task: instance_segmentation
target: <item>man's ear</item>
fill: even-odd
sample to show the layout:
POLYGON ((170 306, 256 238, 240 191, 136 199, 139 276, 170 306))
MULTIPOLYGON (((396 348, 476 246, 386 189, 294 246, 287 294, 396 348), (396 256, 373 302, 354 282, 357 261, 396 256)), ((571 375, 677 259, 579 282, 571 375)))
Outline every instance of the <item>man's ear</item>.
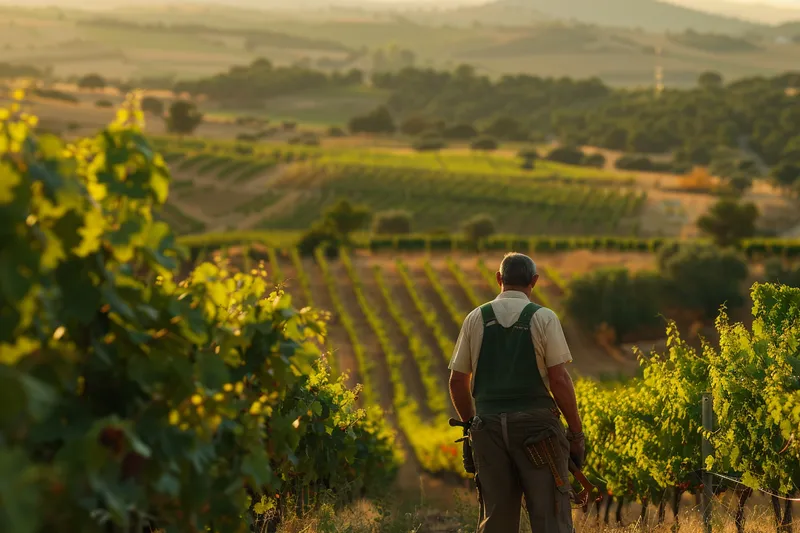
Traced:
POLYGON ((497 272, 496 273, 496 279, 498 286, 502 288, 503 284, 502 279, 502 275, 499 271, 497 272))
POLYGON ((539 275, 537 274, 533 276, 532 281, 530 287, 532 288, 535 286, 539 279, 539 275))

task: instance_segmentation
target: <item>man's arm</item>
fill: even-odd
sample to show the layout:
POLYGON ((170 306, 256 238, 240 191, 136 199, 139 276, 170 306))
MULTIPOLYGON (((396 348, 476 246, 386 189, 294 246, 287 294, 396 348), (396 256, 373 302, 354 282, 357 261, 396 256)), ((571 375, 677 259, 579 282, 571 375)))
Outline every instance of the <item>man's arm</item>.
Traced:
POLYGON ((577 406, 577 402, 573 383, 569 374, 566 368, 566 363, 562 363, 548 368, 548 376, 551 392, 558 406, 565 418, 569 428, 572 433, 580 433, 582 430, 582 425, 577 406))
POLYGON ((472 353, 471 332, 475 319, 475 311, 466 317, 463 324, 454 348, 454 353, 449 366, 451 373, 449 381, 449 390, 453 405, 462 421, 466 421, 474 416, 474 411, 471 392, 471 376, 473 371, 472 360, 472 353))
POLYGON ((449 389, 452 402, 458 414, 462 421, 466 421, 474 416, 474 412, 472 398, 470 388, 471 376, 452 369, 449 381, 449 389))

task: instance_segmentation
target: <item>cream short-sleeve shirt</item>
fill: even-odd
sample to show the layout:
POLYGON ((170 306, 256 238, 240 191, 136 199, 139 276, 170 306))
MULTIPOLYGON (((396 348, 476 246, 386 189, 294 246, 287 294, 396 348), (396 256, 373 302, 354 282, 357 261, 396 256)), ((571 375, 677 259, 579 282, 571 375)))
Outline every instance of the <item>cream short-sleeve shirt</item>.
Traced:
MULTIPOLYGON (((550 309, 543 307, 534 314, 531 321, 531 334, 537 360, 537 364, 545 386, 550 390, 547 368, 573 361, 558 316, 550 309)), ((480 354, 483 336, 483 321, 480 308, 476 308, 466 317, 454 349, 454 353, 448 368, 464 374, 472 374, 471 388, 474 384, 474 378, 480 354)), ((516 291, 507 291, 500 294, 491 304, 499 324, 507 328, 514 324, 530 301, 524 293, 516 291)))

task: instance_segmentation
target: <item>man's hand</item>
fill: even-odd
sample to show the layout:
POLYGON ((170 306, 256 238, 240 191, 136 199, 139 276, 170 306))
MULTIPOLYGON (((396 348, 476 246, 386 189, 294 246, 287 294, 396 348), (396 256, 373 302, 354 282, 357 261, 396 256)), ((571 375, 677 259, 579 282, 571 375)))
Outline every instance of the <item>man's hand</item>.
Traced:
POLYGON ((570 456, 579 470, 582 468, 585 457, 585 439, 582 434, 576 435, 568 434, 568 438, 570 441, 570 456))

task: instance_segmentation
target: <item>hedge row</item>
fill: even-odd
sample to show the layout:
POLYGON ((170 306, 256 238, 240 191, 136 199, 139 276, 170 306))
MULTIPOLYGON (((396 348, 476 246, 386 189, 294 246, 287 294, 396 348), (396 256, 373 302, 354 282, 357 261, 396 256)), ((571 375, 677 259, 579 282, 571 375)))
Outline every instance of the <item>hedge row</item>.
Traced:
MULTIPOLYGON (((354 239, 354 247, 361 249, 368 249, 375 253, 391 251, 419 252, 440 251, 444 252, 463 251, 515 251, 525 253, 541 253, 584 249, 606 251, 657 252, 663 245, 678 241, 668 238, 584 237, 548 237, 544 236, 527 238, 508 236, 493 237, 476 244, 458 236, 403 235, 399 236, 368 236, 354 239)), ((208 251, 244 243, 258 242, 278 248, 290 248, 292 239, 280 233, 239 232, 239 233, 196 236, 179 240, 195 254, 202 250, 208 251)), ((742 242, 739 249, 750 258, 774 255, 779 255, 791 258, 800 256, 800 239, 750 239, 742 242)))

